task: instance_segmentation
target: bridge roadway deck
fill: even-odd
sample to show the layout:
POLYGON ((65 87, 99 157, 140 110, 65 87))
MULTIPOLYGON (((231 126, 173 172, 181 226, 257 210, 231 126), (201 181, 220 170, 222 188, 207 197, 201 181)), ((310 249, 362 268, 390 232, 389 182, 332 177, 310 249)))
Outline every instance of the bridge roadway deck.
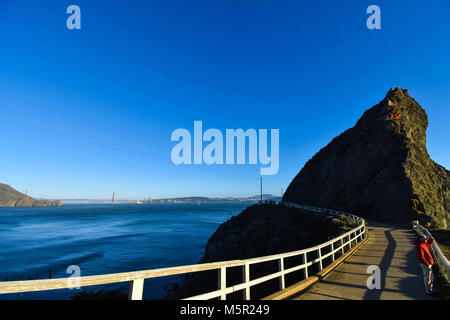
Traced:
POLYGON ((368 221, 369 238, 366 244, 357 251, 340 266, 324 279, 312 286, 302 293, 290 298, 296 300, 344 300, 348 299, 355 300, 429 300, 433 298, 424 292, 424 287, 421 268, 418 263, 417 257, 413 243, 416 238, 415 233, 411 230, 398 228, 378 223, 368 221), (370 265, 376 265, 380 267, 381 279, 381 289, 368 290, 366 283, 369 276, 366 269, 370 265))

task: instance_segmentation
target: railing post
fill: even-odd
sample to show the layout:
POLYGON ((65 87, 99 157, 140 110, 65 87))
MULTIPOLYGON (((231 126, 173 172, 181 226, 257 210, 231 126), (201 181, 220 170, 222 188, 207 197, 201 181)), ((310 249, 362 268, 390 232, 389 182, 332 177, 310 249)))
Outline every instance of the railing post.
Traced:
POLYGON ((128 300, 142 300, 144 284, 144 279, 135 279, 137 280, 130 281, 130 285, 128 297, 128 300))
MULTIPOLYGON (((305 279, 308 278, 308 268, 309 267, 305 266, 303 270, 304 277, 305 279)), ((305 264, 307 264, 307 254, 306 251, 303 255, 303 264, 307 265, 305 264)))
POLYGON ((343 238, 340 239, 341 247, 341 254, 344 255, 344 243, 343 238))
POLYGON ((322 263, 321 252, 321 248, 320 248, 316 251, 318 251, 319 265, 319 271, 323 270, 322 269, 322 263))
POLYGON ((349 245, 348 243, 349 249, 349 251, 352 247, 351 242, 352 242, 351 238, 351 234, 348 235, 348 239, 349 245))
MULTIPOLYGON (((250 280, 250 274, 249 265, 250 264, 246 263, 245 264, 243 267, 243 281, 244 283, 248 283, 250 280)), ((246 300, 250 300, 250 286, 247 286, 243 291, 243 299, 246 300)))
POLYGON ((336 261, 335 260, 334 253, 335 255, 334 250, 334 244, 332 241, 331 246, 331 253, 332 251, 331 258, 332 262, 336 261))
MULTIPOLYGON (((222 268, 218 269, 218 286, 219 290, 225 289, 226 287, 226 267, 220 267, 222 268)), ((221 300, 226 300, 226 294, 221 294, 220 299, 221 300)))
POLYGON ((278 261, 278 270, 281 271, 281 275, 279 279, 279 286, 280 290, 283 290, 285 287, 284 269, 284 259, 282 256, 278 261))

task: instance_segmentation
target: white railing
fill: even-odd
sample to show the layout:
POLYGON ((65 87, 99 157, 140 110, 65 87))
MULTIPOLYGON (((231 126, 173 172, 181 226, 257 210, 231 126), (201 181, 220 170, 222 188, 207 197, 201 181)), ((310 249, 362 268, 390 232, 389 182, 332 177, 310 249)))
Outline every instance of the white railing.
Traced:
MULTIPOLYGON (((443 268, 445 268, 447 271, 448 276, 450 277, 450 264, 447 258, 442 252, 435 240, 432 246, 432 247, 443 268)), ((427 237, 431 237, 432 235, 429 231, 429 230, 424 227, 420 225, 418 221, 412 221, 413 228, 417 233, 421 234, 425 234, 427 237)), ((449 281, 449 278, 447 278, 447 281, 449 281)))
MULTIPOLYGON (((225 300, 227 294, 242 291, 244 300, 250 300, 250 288, 261 283, 277 278, 279 279, 279 290, 283 290, 285 286, 285 276, 290 273, 302 270, 305 279, 309 277, 308 268, 316 263, 320 272, 324 268, 323 261, 330 257, 331 262, 334 262, 336 253, 343 255, 346 248, 351 249, 353 243, 357 243, 363 240, 366 236, 365 224, 364 219, 347 213, 333 210, 304 206, 292 203, 281 203, 285 206, 298 208, 320 213, 335 215, 345 215, 355 222, 360 222, 357 227, 335 238, 314 247, 290 252, 254 258, 174 267, 140 271, 102 275, 78 277, 77 287, 124 282, 130 282, 129 300, 142 300, 145 279, 211 270, 218 270, 218 289, 214 291, 187 298, 184 300, 203 300, 217 298, 225 300), (250 265, 277 260, 278 266, 278 271, 255 279, 250 279, 250 265), (231 267, 242 267, 242 283, 227 287, 227 270, 231 267), (285 259, 296 256, 301 257, 301 263, 285 269, 285 259), (309 261, 307 255, 314 251, 317 257, 309 261)), ((61 289, 70 288, 76 279, 72 278, 0 282, 0 294, 61 289)))

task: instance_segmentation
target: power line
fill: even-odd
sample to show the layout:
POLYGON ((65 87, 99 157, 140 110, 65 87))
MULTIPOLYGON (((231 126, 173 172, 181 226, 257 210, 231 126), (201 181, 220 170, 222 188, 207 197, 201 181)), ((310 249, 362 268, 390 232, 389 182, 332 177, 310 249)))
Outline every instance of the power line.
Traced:
POLYGON ((135 148, 131 148, 116 142, 112 142, 103 138, 98 137, 88 134, 69 128, 63 126, 59 124, 40 119, 33 118, 28 115, 15 111, 9 109, 4 107, 0 107, 0 109, 15 115, 19 115, 21 117, 19 119, 15 119, 9 118, 9 120, 14 121, 19 121, 33 127, 46 130, 50 132, 56 132, 60 135, 68 137, 73 139, 104 146, 111 148, 114 148, 120 151, 125 152, 131 153, 140 156, 146 156, 150 158, 156 157, 162 159, 162 156, 148 153, 147 151, 142 150, 135 148), (26 122, 24 118, 31 121, 38 122, 38 124, 26 122), (55 128, 59 129, 65 131, 63 132, 57 131, 55 128), (75 133, 77 136, 67 133, 69 132, 75 133), (40 124, 45 124, 50 127, 45 127, 40 124))
POLYGON ((125 135, 124 136, 122 132, 119 134, 115 131, 110 130, 105 128, 101 128, 96 125, 73 117, 63 113, 58 112, 46 106, 28 100, 0 89, 0 94, 2 94, 9 97, 22 102, 39 109, 44 110, 53 114, 57 114, 62 117, 66 118, 79 123, 89 128, 98 128, 103 131, 108 132, 113 135, 122 137, 127 139, 142 146, 147 147, 147 144, 141 142, 135 139, 125 135))

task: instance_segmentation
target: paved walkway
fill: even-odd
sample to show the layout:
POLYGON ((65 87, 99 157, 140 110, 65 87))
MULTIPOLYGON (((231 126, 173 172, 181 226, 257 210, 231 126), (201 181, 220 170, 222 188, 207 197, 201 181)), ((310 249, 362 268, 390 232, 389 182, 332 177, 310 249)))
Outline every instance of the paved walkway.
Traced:
POLYGON ((366 244, 357 251, 344 263, 323 280, 317 283, 303 293, 294 297, 295 300, 319 300, 340 299, 363 300, 405 300, 418 299, 429 300, 433 298, 425 294, 421 271, 413 243, 416 238, 414 231, 401 229, 386 225, 368 222, 369 239, 366 244), (366 272, 369 265, 376 265, 380 267, 381 275, 381 289, 369 290, 366 285, 367 280, 370 275, 366 272))

